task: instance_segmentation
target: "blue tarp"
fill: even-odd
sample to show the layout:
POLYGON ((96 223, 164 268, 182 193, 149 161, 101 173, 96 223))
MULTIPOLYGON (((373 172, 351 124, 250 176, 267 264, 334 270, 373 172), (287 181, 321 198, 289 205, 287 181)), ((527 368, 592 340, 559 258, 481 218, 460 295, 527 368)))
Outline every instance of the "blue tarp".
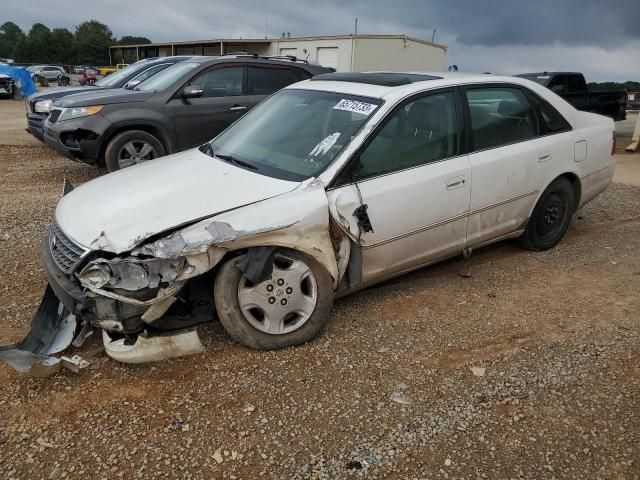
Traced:
POLYGON ((11 77, 15 83, 16 88, 21 96, 25 98, 36 92, 37 88, 31 77, 30 71, 29 73, 25 68, 9 66, 11 65, 0 64, 0 73, 11 77))

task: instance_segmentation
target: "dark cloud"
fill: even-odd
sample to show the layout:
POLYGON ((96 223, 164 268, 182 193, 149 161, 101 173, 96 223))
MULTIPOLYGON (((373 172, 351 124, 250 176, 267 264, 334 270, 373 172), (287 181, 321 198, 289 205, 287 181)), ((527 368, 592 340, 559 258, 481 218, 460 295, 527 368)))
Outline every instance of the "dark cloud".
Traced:
POLYGON ((70 28, 87 19, 96 19, 109 25, 116 35, 144 35, 155 41, 170 41, 228 37, 265 37, 265 19, 268 35, 274 38, 287 31, 293 36, 353 33, 355 17, 359 18, 359 33, 389 34, 403 33, 430 40, 437 29, 436 40, 449 46, 449 62, 471 67, 475 70, 501 71, 508 73, 526 68, 539 69, 549 65, 583 70, 599 77, 621 75, 640 76, 637 58, 625 60, 628 52, 637 51, 640 41, 640 0, 382 0, 283 0, 266 2, 262 0, 170 0, 111 0, 107 2, 84 2, 76 0, 3 0, 5 17, 27 29, 35 22, 70 28), (608 62, 602 51, 610 52, 618 63, 608 62), (634 61, 633 71, 628 70, 634 61))

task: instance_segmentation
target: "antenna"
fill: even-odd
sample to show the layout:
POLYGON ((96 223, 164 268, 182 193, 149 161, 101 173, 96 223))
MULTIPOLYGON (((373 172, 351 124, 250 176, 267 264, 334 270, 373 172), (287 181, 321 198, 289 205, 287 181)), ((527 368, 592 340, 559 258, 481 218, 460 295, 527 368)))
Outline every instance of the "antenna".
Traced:
POLYGON ((436 42, 435 41, 436 34, 437 30, 435 29, 433 30, 432 39, 432 43, 436 42))

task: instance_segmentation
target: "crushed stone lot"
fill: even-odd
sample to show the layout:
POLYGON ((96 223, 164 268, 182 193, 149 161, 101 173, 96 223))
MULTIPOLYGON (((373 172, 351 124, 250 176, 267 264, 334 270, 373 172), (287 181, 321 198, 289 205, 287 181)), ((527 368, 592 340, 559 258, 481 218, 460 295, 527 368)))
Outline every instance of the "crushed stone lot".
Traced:
MULTIPOLYGON (((123 478, 253 479, 258 478, 326 479, 351 478, 422 479, 640 479, 640 187, 613 184, 607 192, 579 212, 566 238, 554 250, 538 253, 523 251, 507 242, 477 251, 468 261, 460 258, 427 268, 337 301, 325 332, 309 344, 280 351, 258 352, 233 344, 217 323, 200 329, 207 351, 203 354, 149 365, 127 366, 99 354, 88 368, 77 374, 64 370, 49 378, 27 378, 0 363, 0 479, 123 478)), ((0 146, 0 343, 5 344, 21 339, 44 291, 45 277, 40 261, 40 240, 50 222, 66 176, 76 186, 101 172, 60 158, 42 146, 0 146)), ((83 351, 95 350, 99 344, 96 338, 83 351)))

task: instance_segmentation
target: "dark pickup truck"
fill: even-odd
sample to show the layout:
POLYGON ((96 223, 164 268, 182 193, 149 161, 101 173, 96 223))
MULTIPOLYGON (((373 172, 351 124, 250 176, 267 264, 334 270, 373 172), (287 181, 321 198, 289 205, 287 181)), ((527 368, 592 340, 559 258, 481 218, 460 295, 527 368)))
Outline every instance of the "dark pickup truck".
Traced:
POLYGON ((626 116, 626 108, 627 96, 626 91, 589 91, 583 74, 570 72, 543 72, 541 73, 526 73, 515 76, 534 81, 550 89, 579 110, 596 113, 610 117, 615 121, 625 120, 626 116))

